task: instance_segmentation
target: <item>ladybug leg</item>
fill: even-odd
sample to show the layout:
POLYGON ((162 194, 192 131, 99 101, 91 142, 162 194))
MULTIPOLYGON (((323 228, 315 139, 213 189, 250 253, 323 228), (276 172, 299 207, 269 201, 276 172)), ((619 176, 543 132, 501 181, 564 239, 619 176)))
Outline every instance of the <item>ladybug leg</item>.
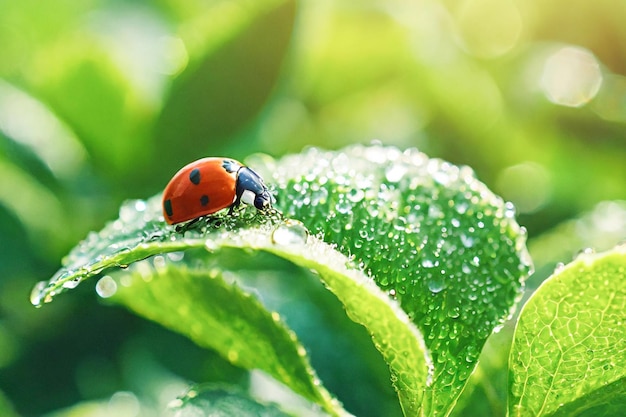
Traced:
POLYGON ((237 184, 236 189, 236 197, 234 201, 229 208, 228 215, 232 215, 233 214, 235 209, 238 208, 241 203, 241 199, 244 191, 240 186, 241 185, 237 184))
POLYGON ((183 233, 183 234, 187 231, 192 229, 200 220, 204 218, 205 217, 198 217, 186 223, 180 224, 175 227, 176 232, 183 233))
POLYGON ((228 215, 233 215, 234 211, 240 204, 240 198, 237 198, 229 208, 228 213, 228 215))

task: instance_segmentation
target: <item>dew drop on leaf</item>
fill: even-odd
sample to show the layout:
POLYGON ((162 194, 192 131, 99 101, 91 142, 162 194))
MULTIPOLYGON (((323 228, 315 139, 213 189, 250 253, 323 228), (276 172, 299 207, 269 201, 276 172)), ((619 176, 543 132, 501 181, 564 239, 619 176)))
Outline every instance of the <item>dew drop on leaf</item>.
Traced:
POLYGON ((429 279, 427 283, 429 290, 433 293, 438 293, 445 289, 446 287, 445 277, 443 275, 437 274, 433 274, 431 278, 429 279))
POLYGON ((365 196, 365 192, 361 189, 357 188, 353 188, 348 192, 347 197, 351 202, 356 203, 360 202, 365 196))
POLYGON ((286 220, 277 226, 272 233, 272 241, 274 244, 285 245, 301 245, 306 243, 309 235, 309 231, 300 221, 294 220, 286 220))
POLYGON ((30 301, 34 306, 39 307, 42 305, 42 296, 43 292, 47 285, 47 281, 41 281, 36 284, 31 292, 30 297, 30 301))
POLYGON ((349 201, 348 199, 342 198, 341 198, 337 204, 336 203, 335 209, 340 213, 344 215, 350 213, 352 209, 352 205, 349 201))
POLYGON ((385 172, 385 178, 391 183, 396 183, 400 181, 407 172, 407 168, 405 165, 398 163, 390 165, 385 172))
POLYGON ((62 286, 65 288, 70 289, 76 288, 79 285, 81 281, 82 280, 78 277, 71 280, 64 282, 62 286))
POLYGON ((553 273, 555 274, 560 272, 565 268, 565 264, 562 262, 560 262, 556 264, 555 268, 553 273))

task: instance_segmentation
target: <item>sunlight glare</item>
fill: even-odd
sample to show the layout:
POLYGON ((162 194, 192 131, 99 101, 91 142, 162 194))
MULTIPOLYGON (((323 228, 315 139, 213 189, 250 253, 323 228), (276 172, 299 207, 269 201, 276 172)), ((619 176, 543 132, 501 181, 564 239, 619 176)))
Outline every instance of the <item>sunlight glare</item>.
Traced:
POLYGON ((508 167, 501 172, 496 181, 496 188, 503 197, 514 204, 519 213, 531 213, 539 209, 549 201, 552 191, 550 176, 546 168, 541 165, 534 162, 523 162, 523 163, 508 167))
POLYGON ((541 78, 541 86, 546 97, 552 102, 556 104, 571 107, 581 107, 595 97, 599 90, 603 79, 599 64, 594 55, 588 50, 578 47, 567 46, 559 49, 547 58, 541 78))

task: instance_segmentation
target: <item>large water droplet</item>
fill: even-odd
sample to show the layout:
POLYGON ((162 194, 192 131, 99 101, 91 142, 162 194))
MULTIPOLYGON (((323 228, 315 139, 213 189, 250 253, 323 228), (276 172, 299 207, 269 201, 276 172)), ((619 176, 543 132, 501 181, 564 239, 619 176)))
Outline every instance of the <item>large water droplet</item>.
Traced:
POLYGON ((288 219, 276 227, 272 233, 272 241, 274 244, 285 245, 301 245, 306 243, 308 239, 309 233, 308 229, 300 221, 288 219))
POLYGON ((31 292, 30 297, 30 301, 33 305, 38 307, 41 306, 42 302, 43 292, 46 287, 48 283, 47 281, 39 281, 34 287, 31 292))
POLYGON ((428 279, 427 284, 430 291, 434 293, 438 293, 445 289, 446 287, 445 276, 444 276, 440 274, 434 274, 433 276, 428 279))

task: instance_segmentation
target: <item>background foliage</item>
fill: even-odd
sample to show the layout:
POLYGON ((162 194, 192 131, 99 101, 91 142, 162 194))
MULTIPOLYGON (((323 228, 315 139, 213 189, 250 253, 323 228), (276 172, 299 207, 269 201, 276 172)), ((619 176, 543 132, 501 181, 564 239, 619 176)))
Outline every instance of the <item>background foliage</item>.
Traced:
MULTIPOLYGON (((518 206, 519 222, 529 229, 529 244, 538 272, 529 280, 529 294, 555 266, 586 246, 605 249, 626 238, 626 193, 626 26, 626 9, 618 2, 533 2, 477 0, 463 2, 341 1, 157 1, 150 3, 103 0, 57 0, 49 2, 0 0, 0 256, 0 411, 14 409, 24 416, 39 415, 72 406, 88 407, 91 401, 104 401, 110 409, 131 413, 139 400, 156 408, 180 392, 186 380, 242 382, 246 374, 182 338, 119 309, 99 304, 88 284, 43 310, 34 310, 27 301, 32 284, 55 273, 61 257, 84 235, 115 216, 123 199, 151 196, 161 190, 173 172, 186 162, 208 154, 242 158, 257 151, 279 156, 311 144, 332 148, 375 139, 402 147, 416 146, 431 156, 471 166, 489 187, 518 206)), ((504 408, 506 352, 497 346, 511 343, 507 327, 488 343, 475 382, 460 401, 479 416, 504 408)), ((371 368, 362 391, 356 394, 339 382, 325 381, 350 409, 379 391, 380 407, 393 409, 394 393, 378 384, 371 368)), ((355 365, 351 372, 367 372, 355 365)))

